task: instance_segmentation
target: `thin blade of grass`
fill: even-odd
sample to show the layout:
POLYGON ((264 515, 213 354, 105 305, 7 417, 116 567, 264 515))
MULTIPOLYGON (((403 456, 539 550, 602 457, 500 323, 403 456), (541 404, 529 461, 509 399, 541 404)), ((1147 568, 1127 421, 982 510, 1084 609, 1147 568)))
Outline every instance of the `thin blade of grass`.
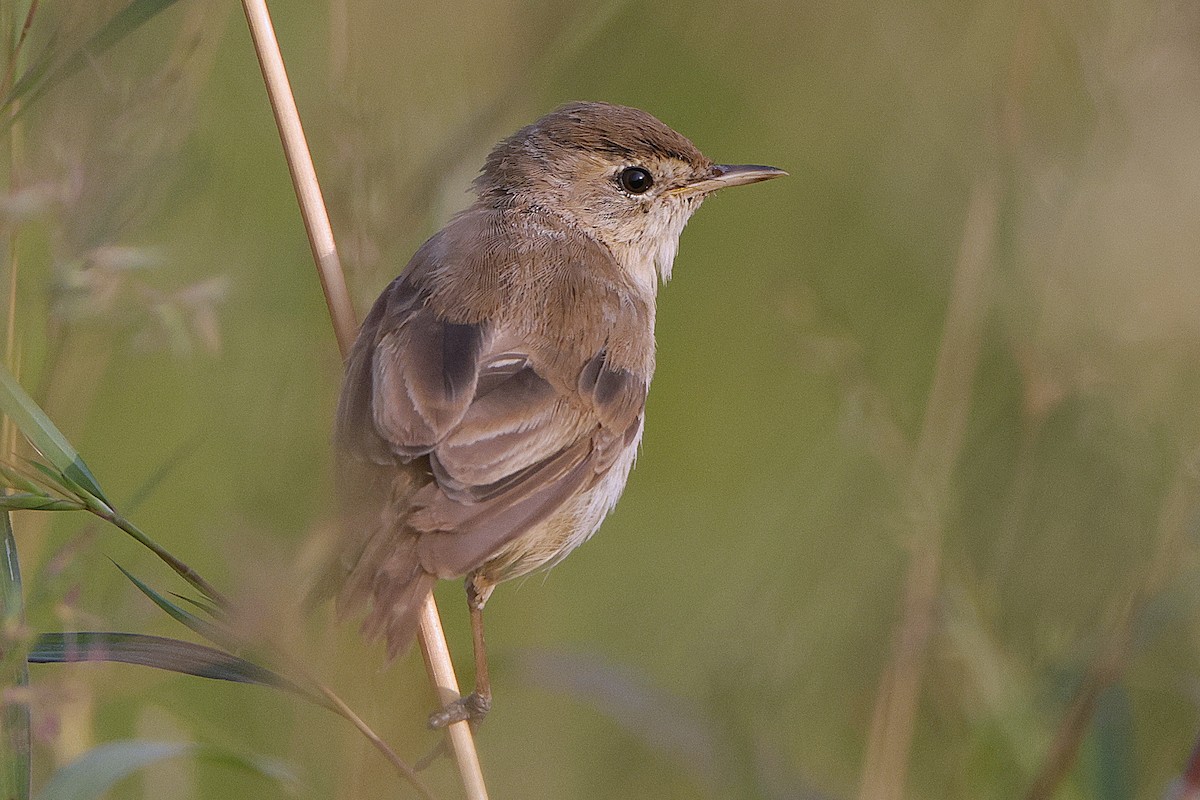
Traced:
POLYGON ((28 663, 114 662, 145 666, 167 671, 209 679, 266 686, 280 689, 302 696, 328 708, 328 702, 267 668, 209 646, 165 637, 119 632, 71 632, 40 634, 27 655, 28 663))
POLYGON ((203 611, 214 618, 220 618, 223 612, 218 608, 210 603, 173 592, 170 592, 170 595, 190 605, 203 611))
POLYGON ((942 587, 943 544, 950 510, 955 466, 961 457, 988 306, 988 286, 1000 209, 1002 189, 998 174, 988 170, 977 179, 970 196, 941 339, 918 440, 912 456, 902 507, 912 542, 901 607, 901 617, 894 630, 888 660, 881 675, 860 777, 858 800, 902 800, 905 794, 928 651, 938 626, 937 605, 942 587))
MULTIPOLYGON (((215 587, 189 566, 157 543, 131 521, 109 509, 106 513, 89 505, 88 510, 110 522, 146 547, 193 587, 218 606, 225 607, 229 605, 228 600, 215 587)), ((86 502, 87 498, 81 498, 86 502)))
POLYGON ((156 468, 134 491, 122 505, 123 513, 130 513, 142 504, 158 487, 166 478, 170 475, 189 457, 197 450, 202 440, 199 435, 195 435, 177 446, 167 459, 156 468))
POLYGON ((16 494, 0 495, 0 509, 9 510, 64 511, 79 511, 85 507, 76 501, 52 497, 41 494, 18 493, 16 494))
POLYGON ((5 488, 17 490, 23 493, 38 494, 47 494, 42 485, 34 481, 32 476, 25 475, 12 466, 0 463, 0 476, 5 482, 5 488))
POLYGON ((1099 699, 1092 732, 1094 751, 1091 779, 1094 800, 1122 800, 1136 796, 1135 724, 1129 697, 1123 686, 1118 683, 1110 687, 1099 699))
POLYGON ((27 33, 29 24, 31 20, 31 13, 34 9, 35 0, 18 0, 12 4, 11 17, 14 23, 11 33, 11 39, 8 50, 11 54, 18 55, 22 44, 27 33))
POLYGON ((53 489, 61 489, 64 493, 72 496, 78 500, 85 509, 92 510, 102 514, 112 514, 113 510, 108 501, 96 495, 86 487, 64 472, 31 459, 30 465, 45 476, 48 485, 53 489))
MULTIPOLYGON (((54 31, 48 35, 40 56, 32 59, 30 64, 20 76, 13 80, 13 72, 16 68, 15 63, 10 65, 9 74, 6 74, 6 94, 0 102, 0 109, 6 110, 14 105, 36 87, 47 75, 53 67, 53 55, 57 50, 59 31, 54 31)), ((17 113, 12 116, 14 120, 19 113, 19 109, 17 113)))
MULTIPOLYGON (((265 0, 241 0, 283 144, 314 258, 343 358, 348 354, 358 328, 350 300, 335 241, 286 71, 265 0)), ((441 695, 458 695, 458 685, 434 598, 430 593, 421 611, 419 638, 429 676, 441 695)), ((488 796, 469 722, 464 721, 450 725, 447 731, 467 796, 471 800, 487 800, 488 796)), ((432 796, 415 773, 349 709, 343 706, 343 715, 357 726, 425 798, 432 796)))
POLYGON ((49 47, 24 72, 0 103, 0 110, 7 110, 19 101, 20 108, 3 122, 9 125, 35 101, 64 80, 80 70, 92 60, 104 53, 163 10, 174 4, 178 0, 133 0, 106 23, 81 46, 69 55, 55 63, 54 54, 57 48, 49 47))
POLYGON ((64 475, 101 501, 108 502, 97 481, 78 453, 42 410, 24 390, 6 366, 0 365, 0 410, 5 413, 45 458, 64 475))
POLYGON ((369 738, 388 758, 398 771, 410 781, 422 797, 432 800, 433 795, 416 774, 331 690, 317 682, 311 691, 266 668, 220 650, 203 645, 150 635, 112 632, 43 633, 35 641, 27 656, 29 663, 71 663, 93 661, 135 664, 198 677, 264 686, 284 690, 347 719, 369 738))
POLYGON ((231 750, 206 744, 126 740, 99 745, 56 772, 38 795, 38 800, 90 800, 104 796, 115 784, 145 768, 161 761, 185 756, 224 764, 251 771, 278 783, 290 793, 294 792, 297 782, 291 770, 275 760, 246 756, 231 750))
POLYGON ((50 486, 58 488, 68 488, 63 485, 63 480, 64 476, 57 469, 35 460, 27 459, 27 463, 34 469, 42 475, 42 480, 46 481, 50 486))
POLYGON ((146 596, 169 615, 199 635, 222 647, 236 649, 234 637, 219 626, 194 614, 178 605, 150 587, 119 564, 112 563, 146 596))
POLYGON ((0 618, 6 625, 13 622, 20 622, 24 617, 22 586, 18 557, 10 519, 7 513, 0 513, 0 618))
POLYGON ((38 800, 83 800, 100 797, 119 781, 155 763, 184 755, 193 746, 185 743, 150 742, 144 741, 111 742, 92 749, 75 761, 56 772, 38 795, 38 800))
MULTIPOLYGON (((29 705, 20 698, 14 698, 0 706, 0 727, 4 736, 0 740, 0 796, 17 800, 29 800, 31 789, 31 720, 29 705)), ((0 512, 0 621, 5 639, 24 625, 23 591, 18 557, 8 512, 0 512)), ((29 684, 28 668, 23 658, 15 663, 8 657, 2 685, 25 687, 29 684)), ((5 641, 3 646, 9 651, 9 642, 5 641)))

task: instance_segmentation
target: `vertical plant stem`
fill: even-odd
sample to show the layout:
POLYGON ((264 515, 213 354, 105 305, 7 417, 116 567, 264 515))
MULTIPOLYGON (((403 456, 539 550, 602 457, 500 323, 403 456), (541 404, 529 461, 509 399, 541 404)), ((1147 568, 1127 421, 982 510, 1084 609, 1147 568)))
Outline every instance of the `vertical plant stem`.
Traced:
POLYGON ((21 49, 24 43, 38 9, 38 0, 32 0, 27 10, 20 28, 19 32, 15 31, 16 19, 5 20, 5 29, 14 28, 15 38, 10 40, 10 49, 8 62, 3 79, 0 83, 0 91, 4 96, 12 89, 21 49))
MULTIPOLYGON (((0 679, 0 692, 10 687, 25 689, 30 683, 24 643, 25 611, 19 559, 9 513, 3 510, 0 514, 0 663, 7 667, 0 679)), ((28 800, 31 792, 32 757, 31 715, 27 697, 17 696, 5 697, 0 697, 0 797, 28 800)), ((8 315, 5 343, 5 361, 16 372, 15 301, 17 265, 14 233, 10 241, 8 265, 10 273, 8 315)), ((17 443, 16 428, 6 414, 0 432, 0 452, 8 463, 15 461, 17 443)))
MULTIPOLYGON (((344 359, 352 345, 357 327, 329 220, 265 0, 243 0, 243 6, 277 123, 340 349, 344 359)), ((421 616, 420 643, 432 683, 444 700, 447 695, 458 696, 459 688, 432 593, 427 599, 421 616)), ((487 794, 469 723, 464 721, 448 726, 455 758, 469 800, 486 800, 487 794)))
MULTIPOLYGON (((0 511, 0 627, 0 662, 6 666, 6 673, 0 677, 0 688, 14 687, 25 688, 29 683, 29 673, 25 657, 23 592, 18 558, 9 513, 0 511)), ((8 698, 0 697, 0 763, 0 797, 29 800, 31 788, 31 716, 27 697, 13 693, 8 698)))
POLYGON ((920 434, 913 457, 904 504, 904 519, 910 530, 912 554, 904 589, 901 619, 893 635, 889 659, 880 682, 859 789, 859 800, 900 800, 904 794, 926 652, 934 628, 943 538, 952 474, 962 446, 980 345, 982 324, 986 315, 986 288, 997 223, 999 181, 994 174, 978 180, 971 193, 940 346, 920 434))
MULTIPOLYGON (((6 667, 0 680, 0 796, 17 800, 29 800, 31 794, 32 774, 32 725, 28 697, 21 694, 29 686, 29 673, 25 655, 25 608, 19 559, 9 513, 4 511, 0 513, 0 663, 6 667), (19 692, 8 692, 10 686, 19 692)), ((15 375, 18 359, 16 313, 18 262, 16 230, 10 230, 5 245, 8 269, 6 322, 4 337, 4 362, 15 375)), ((0 85, 0 94, 7 95, 12 87, 21 49, 37 9, 37 1, 33 0, 20 24, 20 33, 7 41, 8 65, 0 85)), ((11 463, 16 455, 17 437, 14 423, 5 415, 0 431, 0 456, 11 463)), ((10 185, 15 181, 19 158, 21 128, 15 124, 10 131, 7 175, 10 185)), ((10 6, 4 20, 0 21, 5 31, 18 25, 10 6)))
POLYGON ((265 0, 242 0, 244 9, 278 128, 303 219, 341 353, 345 357, 353 344, 357 326, 326 208, 268 10, 265 0))
MULTIPOLYGON (((427 671, 443 706, 459 698, 460 692, 436 604, 431 594, 421 610, 420 627, 422 635, 422 651, 427 671)), ((486 800, 487 792, 469 721, 448 725, 447 736, 468 798, 486 800)))

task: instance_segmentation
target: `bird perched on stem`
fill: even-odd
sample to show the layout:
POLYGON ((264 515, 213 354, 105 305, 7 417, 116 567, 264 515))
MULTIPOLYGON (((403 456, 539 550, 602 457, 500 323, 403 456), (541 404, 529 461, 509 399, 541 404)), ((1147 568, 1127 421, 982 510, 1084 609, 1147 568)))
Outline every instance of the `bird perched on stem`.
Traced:
POLYGON ((475 639, 477 690, 430 718, 435 727, 486 713, 490 703, 481 609, 498 583, 555 564, 595 532, 624 489, 642 435, 644 406, 655 363, 654 327, 657 281, 669 278, 682 228, 707 195, 716 190, 786 175, 775 167, 716 165, 683 136, 641 110, 602 103, 576 103, 557 109, 495 146, 474 184, 477 200, 425 243, 374 304, 349 355, 335 431, 344 497, 348 499, 338 601, 341 614, 368 605, 363 629, 368 638, 384 635, 390 656, 404 650, 413 638, 420 609, 438 579, 465 577, 475 639))

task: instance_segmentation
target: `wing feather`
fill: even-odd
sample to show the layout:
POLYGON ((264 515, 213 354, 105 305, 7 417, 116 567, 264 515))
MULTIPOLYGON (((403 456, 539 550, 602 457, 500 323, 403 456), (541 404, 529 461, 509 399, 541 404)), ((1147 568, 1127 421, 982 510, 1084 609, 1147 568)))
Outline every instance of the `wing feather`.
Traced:
MULTIPOLYGON (((536 314, 553 316, 553 328, 544 332, 500 305, 455 319, 445 312, 448 274, 463 276, 459 297, 474 297, 479 286, 521 285, 520 279, 445 263, 453 252, 472 260, 485 251, 491 263, 503 264, 508 245, 495 238, 511 227, 467 215, 429 241, 372 307, 349 358, 335 436, 342 457, 358 465, 343 475, 369 475, 371 487, 383 487, 374 510, 349 515, 359 544, 346 558, 348 575, 341 598, 350 607, 372 597, 367 630, 387 632, 390 648, 402 647, 430 576, 451 577, 475 571, 505 547, 597 483, 639 431, 652 361, 652 313, 621 322, 628 309, 597 276, 612 273, 611 256, 586 243, 573 250, 559 241, 558 255, 576 254, 579 264, 540 265, 539 282, 523 284, 545 295, 536 314), (648 337, 639 360, 617 365, 606 348, 611 324, 648 337), (447 236, 478 240, 475 248, 448 243, 447 236)), ((347 496, 362 498, 368 490, 362 487, 347 496)))

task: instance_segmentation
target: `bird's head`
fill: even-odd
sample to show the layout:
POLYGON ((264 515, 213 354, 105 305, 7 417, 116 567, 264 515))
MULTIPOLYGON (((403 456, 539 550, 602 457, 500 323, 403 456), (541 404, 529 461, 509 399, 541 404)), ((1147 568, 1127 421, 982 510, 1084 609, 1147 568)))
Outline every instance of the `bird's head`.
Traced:
POLYGON ((757 182, 787 174, 781 170, 768 166, 714 164, 685 137, 642 110, 604 103, 582 102, 564 106, 503 140, 492 150, 475 184, 481 202, 516 208, 534 208, 559 215, 609 248, 638 281, 654 283, 655 270, 665 280, 669 278, 682 227, 708 194, 720 188, 757 182))

